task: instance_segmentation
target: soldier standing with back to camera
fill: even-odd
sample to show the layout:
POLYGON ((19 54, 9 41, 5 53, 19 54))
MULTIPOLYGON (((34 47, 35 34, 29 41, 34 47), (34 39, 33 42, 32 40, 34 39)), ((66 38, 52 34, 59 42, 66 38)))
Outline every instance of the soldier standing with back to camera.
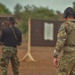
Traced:
POLYGON ((74 10, 70 7, 69 7, 65 9, 64 14, 64 18, 67 20, 63 23, 62 24, 59 29, 57 36, 57 40, 56 45, 54 51, 54 62, 53 60, 54 66, 58 68, 58 74, 56 75, 75 75, 75 14, 74 10), (59 63, 58 62, 58 56, 62 49, 63 52, 62 55, 60 58, 59 63))
POLYGON ((2 49, 2 56, 0 62, 2 72, 1 75, 7 75, 7 74, 8 69, 7 71, 8 67, 9 59, 11 62, 13 73, 15 75, 19 75, 19 69, 18 71, 19 67, 19 58, 17 56, 17 46, 21 45, 22 40, 22 36, 20 30, 16 27, 15 26, 15 22, 16 24, 15 19, 16 18, 10 17, 6 20, 8 21, 8 26, 2 29, 2 35, 0 41, 3 42, 4 46, 2 49))

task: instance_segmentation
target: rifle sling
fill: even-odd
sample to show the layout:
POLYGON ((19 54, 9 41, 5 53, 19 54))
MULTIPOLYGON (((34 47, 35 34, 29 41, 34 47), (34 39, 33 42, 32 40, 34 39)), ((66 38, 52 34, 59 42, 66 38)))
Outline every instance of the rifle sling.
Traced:
POLYGON ((13 28, 11 27, 10 27, 13 33, 16 40, 18 41, 18 39, 13 28))

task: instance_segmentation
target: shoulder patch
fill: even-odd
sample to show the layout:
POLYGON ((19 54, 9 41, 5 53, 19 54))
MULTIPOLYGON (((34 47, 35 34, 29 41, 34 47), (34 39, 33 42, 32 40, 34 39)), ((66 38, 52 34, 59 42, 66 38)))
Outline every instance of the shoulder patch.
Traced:
POLYGON ((67 25, 65 23, 61 24, 61 25, 58 32, 62 31, 65 27, 67 25))

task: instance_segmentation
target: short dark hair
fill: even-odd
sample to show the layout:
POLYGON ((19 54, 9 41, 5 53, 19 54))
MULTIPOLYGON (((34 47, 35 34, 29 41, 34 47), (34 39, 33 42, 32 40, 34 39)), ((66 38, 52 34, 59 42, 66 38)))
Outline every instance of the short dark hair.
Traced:
POLYGON ((75 12, 73 8, 69 7, 65 9, 64 14, 64 18, 71 17, 75 18, 75 12))

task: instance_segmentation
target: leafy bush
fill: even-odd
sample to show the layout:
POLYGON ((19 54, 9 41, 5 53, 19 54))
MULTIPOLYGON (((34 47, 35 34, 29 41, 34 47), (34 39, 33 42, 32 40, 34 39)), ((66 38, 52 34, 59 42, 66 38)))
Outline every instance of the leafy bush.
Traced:
POLYGON ((28 24, 27 26, 24 22, 19 26, 19 30, 20 29, 22 33, 26 33, 28 30, 28 24))

